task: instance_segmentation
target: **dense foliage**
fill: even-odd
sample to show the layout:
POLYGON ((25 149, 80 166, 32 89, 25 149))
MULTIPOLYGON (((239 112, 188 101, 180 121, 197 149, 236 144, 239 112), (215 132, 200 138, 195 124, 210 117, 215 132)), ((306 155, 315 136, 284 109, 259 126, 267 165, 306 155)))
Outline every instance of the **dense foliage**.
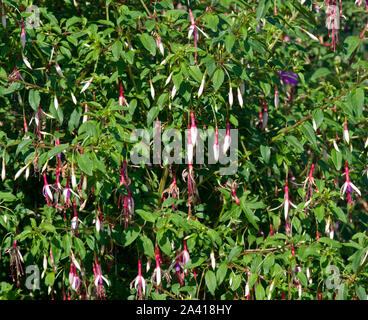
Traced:
MULTIPOLYGON (((2 26, 0 30, 0 157, 1 161, 0 210, 0 299, 215 299, 367 299, 368 209, 366 188, 368 184, 366 98, 368 71, 367 55, 368 1, 231 0, 207 1, 155 1, 133 0, 49 1, 1 0, 2 26), (209 164, 207 159, 214 148, 204 140, 205 160, 200 164, 167 164, 162 157, 155 163, 152 159, 153 144, 134 139, 133 133, 140 129, 147 129, 152 140, 156 130, 175 128, 182 132, 195 126, 199 129, 225 129, 236 129, 238 142, 236 174, 220 175, 221 163, 209 164), (138 149, 151 155, 149 164, 131 162, 131 151, 138 149), (337 6, 340 25, 327 28, 328 7, 337 6)), ((220 153, 227 138, 220 135, 220 153)))

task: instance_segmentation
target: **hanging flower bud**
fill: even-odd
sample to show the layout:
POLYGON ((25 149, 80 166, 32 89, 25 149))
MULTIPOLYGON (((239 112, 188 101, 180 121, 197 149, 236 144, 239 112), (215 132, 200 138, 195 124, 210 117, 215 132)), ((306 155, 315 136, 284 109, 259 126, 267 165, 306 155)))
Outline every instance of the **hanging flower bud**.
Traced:
POLYGON ((22 57, 23 61, 28 68, 32 70, 31 64, 30 64, 28 60, 24 55, 22 50, 22 57))
POLYGON ((92 76, 90 80, 84 85, 80 93, 82 93, 86 90, 87 90, 90 85, 92 82, 94 78, 94 76, 92 76))
POLYGON ((161 54, 164 55, 164 48, 162 43, 161 38, 159 34, 155 33, 156 39, 156 44, 161 54))
POLYGON ((212 269, 215 270, 216 265, 215 258, 213 250, 211 250, 210 257, 212 269))
POLYGON ((345 141, 349 144, 349 134, 347 126, 347 122, 345 118, 344 129, 344 137, 345 141))
POLYGON ((24 49, 26 41, 26 36, 23 22, 22 24, 21 31, 21 44, 24 49))
POLYGON ((237 96, 239 104, 242 108, 243 105, 243 100, 241 91, 239 87, 237 89, 237 96))
POLYGON ((55 64, 55 68, 58 74, 61 78, 64 78, 64 76, 60 67, 58 63, 56 61, 55 64))
POLYGON ((2 6, 2 24, 5 30, 6 26, 6 17, 4 12, 4 8, 2 6))
POLYGON ((174 72, 171 72, 165 83, 165 86, 167 86, 167 85, 171 80, 173 73, 174 72))
POLYGON ((72 262, 70 265, 69 279, 68 279, 69 281, 69 283, 72 287, 74 280, 74 267, 72 262))
POLYGON ((175 83, 172 89, 171 95, 171 99, 174 99, 175 95, 176 95, 177 89, 175 85, 175 83))
POLYGON ((184 240, 183 258, 182 260, 183 264, 183 266, 190 261, 190 256, 186 246, 186 240, 184 240))
POLYGON ((155 92, 152 82, 152 80, 148 81, 150 82, 150 86, 151 96, 153 100, 155 96, 155 92))
POLYGON ((198 91, 198 98, 202 95, 204 88, 205 78, 205 74, 204 72, 200 87, 198 91))
POLYGON ((4 181, 6 177, 6 173, 5 162, 5 153, 3 154, 2 163, 2 168, 1 177, 2 181, 4 181))
POLYGON ((188 130, 188 137, 187 150, 188 164, 192 164, 193 162, 193 146, 191 136, 191 130, 188 130))
POLYGON ((232 90, 231 83, 230 81, 229 88, 229 94, 228 96, 230 108, 233 104, 233 94, 232 90))
POLYGON ((268 111, 267 107, 265 107, 263 112, 262 119, 262 128, 264 131, 267 127, 268 121, 268 111))
POLYGON ((231 142, 230 129, 230 125, 228 120, 227 122, 227 126, 226 124, 227 128, 226 135, 224 141, 223 149, 223 153, 226 154, 230 146, 231 142))
POLYGON ((276 108, 279 106, 279 93, 277 87, 275 90, 274 100, 274 104, 276 108))
POLYGON ((156 274, 156 284, 158 287, 161 283, 161 274, 160 259, 159 250, 156 246, 155 251, 155 255, 156 267, 154 273, 155 276, 156 274))
POLYGON ((54 106, 56 110, 58 110, 58 106, 59 106, 57 97, 56 96, 55 94, 54 99, 54 106))
POLYGON ((87 189, 87 179, 86 175, 83 176, 82 189, 85 190, 87 189))
POLYGON ((191 111, 191 129, 190 127, 191 135, 191 139, 193 146, 194 148, 197 140, 197 127, 195 123, 195 119, 194 114, 192 108, 191 111))
POLYGON ((75 95, 74 96, 73 92, 71 92, 71 96, 74 104, 75 104, 76 106, 77 102, 75 95))
POLYGON ((340 152, 340 150, 337 145, 335 138, 333 141, 333 145, 336 151, 339 152, 340 152))
POLYGON ((30 172, 30 166, 27 166, 26 173, 25 172, 25 176, 26 182, 28 180, 30 172))
POLYGON ((72 187, 74 190, 77 186, 77 182, 74 170, 74 167, 72 163, 71 173, 72 187))
POLYGON ((84 111, 85 115, 83 117, 82 123, 85 123, 88 119, 88 115, 86 114, 88 111, 88 106, 89 105, 85 104, 85 110, 84 111))
POLYGON ((215 141, 213 146, 214 158, 216 162, 217 163, 219 159, 219 151, 218 134, 218 128, 216 124, 215 133, 215 141))

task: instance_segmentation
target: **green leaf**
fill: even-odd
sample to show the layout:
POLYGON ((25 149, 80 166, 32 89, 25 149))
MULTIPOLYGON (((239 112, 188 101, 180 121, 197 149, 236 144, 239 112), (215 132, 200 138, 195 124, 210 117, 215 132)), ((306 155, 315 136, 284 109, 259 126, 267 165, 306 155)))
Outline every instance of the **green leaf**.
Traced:
POLYGON ((122 233, 122 244, 123 246, 127 246, 134 242, 140 233, 142 229, 136 226, 132 226, 130 227, 129 227, 125 230, 122 233))
POLYGON ((264 300, 265 296, 265 291, 261 283, 258 283, 255 288, 256 300, 264 300))
POLYGON ((239 256, 242 251, 242 247, 239 246, 235 246, 230 252, 228 258, 229 263, 231 261, 238 256, 239 256))
POLYGON ((28 145, 32 143, 32 139, 25 139, 23 140, 18 144, 15 155, 18 155, 18 153, 24 150, 28 145))
POLYGON ((233 35, 227 35, 225 38, 225 46, 228 53, 231 53, 233 47, 236 40, 236 37, 233 35))
POLYGON ((40 229, 50 232, 55 233, 56 231, 55 227, 49 223, 45 222, 42 222, 39 226, 40 229))
POLYGON ((146 221, 154 223, 155 222, 157 217, 151 212, 146 211, 141 209, 137 209, 136 211, 135 209, 135 213, 137 213, 139 215, 146 221))
POLYGON ((311 81, 316 80, 320 78, 323 78, 330 74, 332 72, 328 69, 323 67, 318 69, 313 73, 313 74, 311 78, 311 81))
POLYGON ((294 148, 296 148, 302 152, 304 151, 304 150, 303 146, 295 136, 286 136, 286 138, 287 142, 291 144, 294 148))
POLYGON ((80 238, 74 237, 73 240, 74 238, 74 243, 76 251, 77 252, 79 253, 82 259, 84 259, 84 258, 86 254, 86 250, 83 242, 80 238))
POLYGON ((336 170, 340 171, 342 164, 342 153, 337 151, 334 149, 332 149, 331 154, 331 158, 333 163, 334 163, 336 170))
POLYGON ((367 295, 365 290, 362 286, 358 285, 356 289, 356 293, 360 301, 361 300, 367 300, 367 295))
POLYGON ((122 43, 120 41, 116 41, 112 46, 112 50, 113 56, 115 61, 118 61, 121 55, 122 49, 122 43))
POLYGON ((227 263, 223 262, 224 263, 221 263, 216 272, 216 276, 217 284, 220 285, 222 285, 221 284, 225 278, 227 273, 228 267, 227 263))
POLYGON ((1 201, 10 202, 18 200, 16 199, 18 198, 11 193, 7 192, 0 192, 0 203, 1 201))
POLYGON ((350 36, 346 38, 344 42, 344 58, 342 59, 346 60, 349 59, 351 55, 358 46, 360 42, 359 37, 360 36, 350 36))
POLYGON ((215 91, 217 91, 221 86, 224 80, 224 73, 222 69, 217 69, 219 70, 216 70, 213 76, 212 80, 215 91))
POLYGON ((215 290, 217 286, 216 277, 213 271, 209 270, 206 272, 205 279, 206 285, 209 290, 214 297, 215 294, 215 290))
POLYGON ((67 144, 62 144, 60 145, 55 147, 49 151, 48 152, 48 159, 50 159, 60 153, 64 151, 68 148, 69 145, 67 144))
POLYGON ((317 142, 316 138, 315 133, 312 126, 308 123, 305 123, 301 128, 304 135, 307 139, 312 145, 316 149, 318 149, 317 142))
POLYGON ((86 153, 82 154, 77 155, 76 160, 79 167, 83 172, 90 176, 92 176, 93 166, 93 162, 86 153))
POLYGON ((144 47, 154 56, 156 55, 156 43, 153 37, 147 34, 143 34, 139 36, 139 38, 144 47))
POLYGON ((262 156, 266 164, 269 163, 271 152, 271 151, 270 147, 261 145, 260 150, 262 156))
POLYGON ((160 111, 158 107, 152 107, 149 111, 147 115, 147 126, 150 126, 156 117, 158 116, 159 112, 160 111))
POLYGON ((28 100, 30 104, 34 111, 38 112, 38 107, 40 104, 40 96, 38 91, 34 89, 31 89, 29 92, 28 100))
POLYGON ((45 278, 45 285, 48 286, 52 287, 54 283, 55 279, 55 274, 54 272, 50 272, 49 274, 48 272, 45 278))

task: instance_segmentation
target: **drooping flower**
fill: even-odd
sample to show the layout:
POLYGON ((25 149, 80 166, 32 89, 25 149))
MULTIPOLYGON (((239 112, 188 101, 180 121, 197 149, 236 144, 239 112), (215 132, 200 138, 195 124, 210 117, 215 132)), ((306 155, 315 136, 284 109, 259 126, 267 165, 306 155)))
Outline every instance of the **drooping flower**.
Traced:
POLYGON ((83 87, 80 93, 82 93, 86 90, 87 90, 90 85, 92 82, 94 78, 94 76, 92 76, 90 80, 87 81, 87 82, 83 87))
POLYGON ((22 262, 24 262, 23 257, 19 249, 17 244, 17 240, 14 240, 12 245, 11 247, 6 249, 6 253, 9 253, 11 258, 11 273, 13 281, 15 281, 14 276, 14 271, 13 273, 14 267, 14 263, 16 268, 17 274, 17 280, 18 278, 18 277, 24 275, 23 269, 22 266, 22 262))
POLYGON ((53 201, 53 197, 50 186, 47 181, 47 178, 45 173, 43 176, 44 177, 44 181, 43 194, 45 197, 49 205, 50 200, 51 201, 53 201))
POLYGON ((349 144, 350 139, 349 138, 349 132, 347 126, 347 121, 345 118, 344 127, 344 138, 347 144, 349 144))
POLYGON ((134 282, 134 287, 137 291, 136 298, 139 297, 140 300, 144 300, 143 299, 144 294, 145 296, 146 282, 141 273, 141 262, 139 258, 138 260, 138 274, 136 278, 130 283, 130 289, 132 289, 134 282))
POLYGON ((158 247, 156 247, 155 250, 155 256, 156 266, 152 276, 151 279, 156 278, 156 286, 158 287, 161 283, 162 274, 161 271, 160 262, 161 260, 158 247))
POLYGON ((360 197, 361 195, 361 193, 359 189, 350 181, 349 174, 349 170, 347 160, 345 162, 345 172, 346 180, 342 187, 341 186, 340 193, 342 194, 346 194, 344 193, 350 194, 353 189, 360 197))
POLYGON ((26 37, 24 25, 22 22, 21 31, 21 44, 24 49, 26 42, 26 37))
POLYGON ((97 289, 97 295, 101 298, 105 298, 105 296, 103 286, 103 282, 104 280, 109 287, 109 282, 102 274, 100 265, 99 265, 97 260, 97 256, 95 256, 95 261, 92 265, 95 278, 94 281, 94 283, 97 289))
POLYGON ((243 107, 243 99, 241 91, 239 87, 237 87, 237 95, 238 101, 240 106, 243 107))

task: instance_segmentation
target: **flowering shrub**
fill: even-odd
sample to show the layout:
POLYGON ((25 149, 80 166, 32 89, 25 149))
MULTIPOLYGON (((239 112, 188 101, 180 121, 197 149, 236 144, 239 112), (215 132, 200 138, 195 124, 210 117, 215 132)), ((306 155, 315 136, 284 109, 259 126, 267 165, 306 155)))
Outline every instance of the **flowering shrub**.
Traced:
POLYGON ((0 271, 0 297, 4 299, 297 299, 367 299, 368 211, 366 187, 368 183, 366 152, 367 145, 366 94, 368 75, 366 44, 368 23, 368 1, 227 0, 211 1, 34 1, 1 1, 2 15, 0 73, 0 152, 1 162, 0 213, 1 258, 0 271), (155 136, 168 129, 179 129, 187 143, 179 146, 187 161, 169 163, 163 151, 169 141, 156 143, 155 136), (237 167, 230 175, 220 170, 232 164, 221 162, 228 155, 237 167), (148 137, 135 135, 144 129, 148 137), (198 161, 200 152, 204 154, 204 161, 198 161))

